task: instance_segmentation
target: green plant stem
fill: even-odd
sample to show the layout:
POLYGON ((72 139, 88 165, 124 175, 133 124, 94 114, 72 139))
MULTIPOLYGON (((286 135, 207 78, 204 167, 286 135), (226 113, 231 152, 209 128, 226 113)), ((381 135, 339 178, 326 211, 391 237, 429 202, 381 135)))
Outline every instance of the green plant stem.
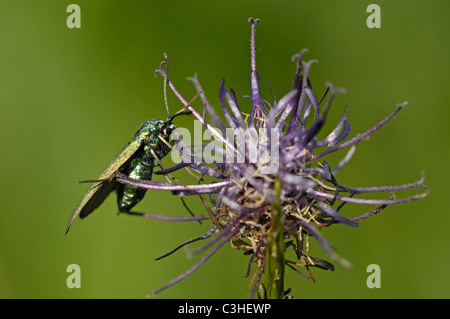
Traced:
POLYGON ((281 182, 278 176, 275 182, 275 190, 277 201, 272 205, 271 220, 271 225, 268 238, 267 237, 266 254, 265 279, 266 297, 269 299, 282 299, 284 296, 284 266, 285 262, 284 255, 284 243, 283 220, 282 208, 280 196, 281 194, 281 182))

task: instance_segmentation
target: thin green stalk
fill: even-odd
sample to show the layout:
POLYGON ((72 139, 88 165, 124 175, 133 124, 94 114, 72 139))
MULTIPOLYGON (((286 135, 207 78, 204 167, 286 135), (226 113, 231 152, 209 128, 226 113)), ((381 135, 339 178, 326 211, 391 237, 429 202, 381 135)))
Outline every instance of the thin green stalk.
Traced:
POLYGON ((269 299, 282 299, 284 296, 284 266, 285 262, 284 255, 284 243, 283 220, 282 208, 280 196, 281 194, 281 182, 278 176, 275 181, 275 190, 277 201, 272 205, 271 220, 271 225, 267 241, 266 250, 265 279, 266 297, 269 299))

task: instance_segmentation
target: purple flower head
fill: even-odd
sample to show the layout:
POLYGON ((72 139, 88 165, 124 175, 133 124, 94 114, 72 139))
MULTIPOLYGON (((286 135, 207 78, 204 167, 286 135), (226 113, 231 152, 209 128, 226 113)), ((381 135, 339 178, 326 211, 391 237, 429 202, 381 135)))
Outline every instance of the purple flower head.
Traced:
POLYGON ((180 169, 188 169, 204 176, 210 176, 215 182, 202 184, 200 178, 198 183, 169 183, 135 180, 119 173, 117 178, 119 182, 149 189, 168 190, 180 197, 198 195, 204 204, 208 214, 181 218, 138 213, 143 217, 174 221, 212 220, 211 229, 206 234, 184 242, 159 258, 166 257, 186 245, 200 240, 209 239, 207 244, 189 253, 196 254, 209 250, 200 261, 185 273, 149 295, 154 295, 184 279, 199 267, 227 242, 250 257, 247 277, 255 267, 251 281, 251 298, 257 294, 262 298, 282 298, 287 296, 284 286, 284 271, 286 266, 314 282, 310 268, 334 270, 333 264, 314 256, 309 250, 309 241, 311 237, 317 241, 333 261, 348 267, 351 263, 338 256, 320 232, 321 228, 339 224, 355 227, 359 226, 361 220, 373 216, 389 205, 408 202, 425 197, 428 192, 424 184, 424 176, 416 183, 394 186, 364 187, 350 187, 340 184, 336 177, 341 168, 350 161, 358 142, 375 132, 396 115, 407 103, 400 104, 392 113, 365 132, 349 139, 350 128, 345 109, 335 128, 322 140, 317 137, 327 118, 328 112, 336 95, 345 91, 330 84, 319 99, 315 94, 309 79, 309 73, 315 60, 304 62, 305 49, 291 58, 297 64, 293 86, 281 99, 277 100, 272 92, 273 101, 269 102, 263 99, 260 92, 260 77, 256 68, 255 43, 255 30, 259 20, 250 18, 251 26, 251 51, 250 96, 251 108, 249 114, 244 113, 233 90, 227 89, 223 79, 219 88, 219 101, 223 120, 207 99, 196 76, 190 79, 199 93, 204 106, 203 114, 198 113, 180 94, 169 79, 164 67, 166 60, 157 71, 185 107, 191 112, 210 138, 210 143, 206 145, 201 141, 189 146, 184 140, 174 137, 178 142, 172 151, 182 160, 172 167, 155 173, 168 175, 180 169), (332 169, 324 156, 344 148, 349 148, 342 160, 332 169), (347 203, 360 204, 363 213, 355 217, 344 216, 343 212, 347 203), (402 199, 395 198, 394 192, 421 187, 425 192, 402 199), (367 199, 365 193, 391 193, 387 199, 367 199), (297 259, 289 260, 284 257, 286 250, 293 250, 297 259))

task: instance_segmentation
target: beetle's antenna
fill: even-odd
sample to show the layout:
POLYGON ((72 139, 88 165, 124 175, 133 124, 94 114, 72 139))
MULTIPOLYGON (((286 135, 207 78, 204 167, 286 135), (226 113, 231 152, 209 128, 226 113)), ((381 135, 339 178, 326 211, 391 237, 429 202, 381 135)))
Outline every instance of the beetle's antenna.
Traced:
POLYGON ((164 97, 165 105, 168 115, 168 119, 171 120, 172 118, 169 110, 167 97, 167 93, 168 71, 168 67, 169 61, 168 56, 165 52, 164 55, 165 59, 164 64, 165 69, 164 74, 164 97))
POLYGON ((177 116, 184 114, 191 114, 191 112, 189 111, 185 111, 188 107, 192 105, 192 104, 200 94, 204 93, 203 89, 202 91, 197 92, 195 96, 193 97, 189 103, 180 110, 172 117, 169 119, 172 119, 176 117, 177 116))

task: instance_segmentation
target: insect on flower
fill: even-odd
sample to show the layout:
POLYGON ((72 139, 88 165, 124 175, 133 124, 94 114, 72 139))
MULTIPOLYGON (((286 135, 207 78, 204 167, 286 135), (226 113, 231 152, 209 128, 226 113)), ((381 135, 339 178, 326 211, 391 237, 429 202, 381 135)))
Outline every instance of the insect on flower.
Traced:
MULTIPOLYGON (((161 159, 169 153, 173 145, 168 142, 171 134, 175 129, 175 125, 172 122, 175 117, 183 113, 184 108, 171 117, 167 102, 166 93, 166 80, 164 83, 164 92, 168 119, 165 121, 157 119, 152 119, 147 121, 139 128, 134 137, 117 155, 106 168, 97 180, 83 181, 79 183, 89 182, 93 183, 84 195, 71 215, 66 231, 67 233, 76 217, 84 218, 93 212, 105 199, 112 191, 116 190, 119 211, 125 213, 129 213, 131 209, 145 196, 146 189, 130 185, 123 184, 116 181, 116 177, 119 172, 134 179, 141 180, 151 180, 154 166, 159 165, 161 159)), ((167 55, 165 60, 160 67, 167 66, 167 55)))
MULTIPOLYGON (((139 214, 144 217, 177 221, 212 219, 211 229, 201 236, 185 241, 159 258, 166 257, 188 244, 211 238, 207 243, 191 252, 197 254, 210 249, 198 262, 184 273, 148 295, 153 296, 183 280, 200 267, 227 242, 250 258, 247 274, 256 266, 249 286, 252 299, 256 294, 261 298, 286 298, 289 290, 284 288, 284 271, 287 266, 306 278, 314 281, 311 271, 312 267, 333 271, 334 265, 311 254, 309 247, 310 238, 315 239, 332 260, 347 267, 350 263, 337 255, 319 230, 339 223, 356 228, 360 225, 359 221, 377 214, 389 205, 405 203, 424 198, 428 193, 423 176, 418 182, 394 186, 358 187, 344 186, 337 181, 336 177, 341 168, 349 162, 355 150, 355 145, 378 130, 403 109, 406 103, 402 103, 389 115, 365 132, 347 140, 350 132, 350 125, 346 116, 346 108, 336 127, 324 138, 319 140, 318 133, 323 127, 333 100, 342 90, 329 84, 321 99, 316 97, 309 79, 309 73, 314 60, 302 62, 306 49, 292 57, 297 63, 293 87, 278 101, 272 92, 273 102, 269 103, 262 98, 259 85, 260 77, 256 69, 255 30, 259 20, 250 18, 251 26, 251 41, 250 100, 251 108, 249 114, 242 113, 235 91, 227 89, 223 80, 219 89, 219 100, 225 121, 221 119, 204 95, 197 77, 191 79, 205 107, 203 116, 194 110, 177 90, 163 69, 159 70, 170 88, 180 101, 225 150, 215 149, 220 154, 230 153, 235 156, 226 157, 226 161, 210 161, 202 156, 208 153, 209 145, 194 149, 185 145, 184 161, 158 173, 167 174, 186 167, 218 181, 194 185, 158 184, 118 172, 116 181, 128 185, 149 189, 165 189, 180 197, 198 195, 206 208, 207 214, 196 218, 164 217, 151 214, 139 214), (426 189, 423 193, 399 199, 392 195, 384 199, 372 199, 359 196, 364 194, 393 192, 418 188, 426 189), (344 206, 351 203, 378 206, 355 217, 343 216, 344 206), (342 160, 333 168, 322 157, 347 147, 351 147, 342 160), (284 254, 289 250, 295 257, 287 259, 284 254), (243 152, 239 145, 249 146, 243 152), (210 118, 210 123, 206 119, 206 112, 210 118), (241 136, 239 132, 249 132, 241 136), (239 161, 229 160, 238 157, 239 161), (227 134, 231 128, 233 134, 227 134), (321 104, 329 93, 327 100, 321 104)), ((176 144, 183 147, 184 140, 176 144)))

